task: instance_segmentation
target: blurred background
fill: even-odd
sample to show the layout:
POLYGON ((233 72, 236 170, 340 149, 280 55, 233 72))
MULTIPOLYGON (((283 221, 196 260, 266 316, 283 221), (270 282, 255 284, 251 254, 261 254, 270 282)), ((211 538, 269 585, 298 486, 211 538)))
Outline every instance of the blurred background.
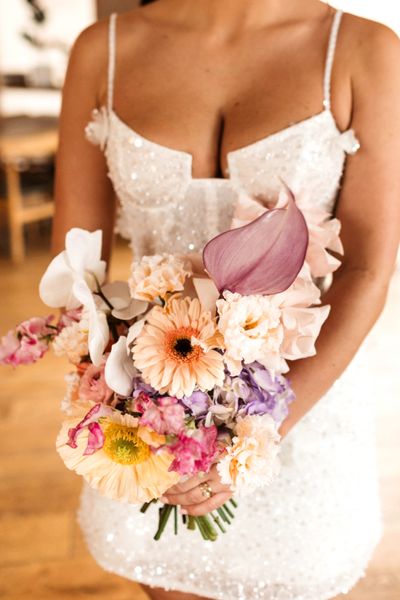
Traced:
MULTIPOLYGON (((0 0, 0 287, 0 336, 28 316, 47 314, 47 309, 40 302, 37 291, 38 282, 49 260, 53 196, 54 159, 57 147, 57 122, 61 100, 61 91, 70 48, 79 32, 97 19, 116 11, 128 10, 140 2, 131 0, 0 0)), ((50 355, 41 363, 17 371, 2 366, 0 393, 0 546, 0 597, 13 600, 29 597, 34 600, 54 600, 69 597, 120 600, 143 600, 147 597, 135 584, 104 572, 95 564, 86 549, 75 520, 80 484, 79 478, 67 471, 54 451, 54 441, 60 423, 59 403, 64 394, 63 373, 68 369, 65 362, 50 355)), ((400 271, 395 271, 386 308, 375 328, 378 332, 370 349, 376 369, 376 430, 385 533, 365 576, 347 597, 351 600, 398 600, 400 596, 400 460, 398 449, 400 402, 398 343, 400 336, 400 271)), ((335 0, 332 4, 347 11, 385 23, 400 34, 400 4, 389 0, 335 0)), ((111 278, 127 278, 130 261, 130 252, 124 241, 116 240, 111 269, 111 278)))

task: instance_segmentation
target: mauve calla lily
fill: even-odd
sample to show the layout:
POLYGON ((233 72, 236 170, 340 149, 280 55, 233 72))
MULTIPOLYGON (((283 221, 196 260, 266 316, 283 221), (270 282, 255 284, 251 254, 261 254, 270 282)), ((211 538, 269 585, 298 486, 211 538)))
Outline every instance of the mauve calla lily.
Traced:
POLYGON ((269 295, 282 292, 290 286, 297 276, 304 262, 308 244, 308 228, 301 212, 297 207, 293 195, 287 187, 287 201, 286 206, 269 210, 247 225, 222 233, 208 242, 203 251, 203 260, 205 268, 221 293, 226 290, 244 295, 262 294, 269 295))

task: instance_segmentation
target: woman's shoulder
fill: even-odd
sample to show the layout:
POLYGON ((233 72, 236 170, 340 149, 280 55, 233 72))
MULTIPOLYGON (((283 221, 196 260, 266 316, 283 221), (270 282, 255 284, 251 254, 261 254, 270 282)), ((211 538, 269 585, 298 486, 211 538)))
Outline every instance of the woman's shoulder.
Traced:
MULTIPOLYGON (((84 81, 97 91, 97 95, 101 98, 105 97, 107 85, 107 76, 109 56, 109 45, 110 17, 106 17, 94 23, 83 30, 76 39, 70 53, 68 70, 74 81, 84 81)), ((129 40, 131 55, 135 55, 133 45, 144 36, 139 33, 147 27, 146 18, 143 14, 144 8, 140 7, 118 15, 117 24, 117 45, 119 54, 124 54, 124 47, 129 40), (134 30, 135 35, 131 35, 134 30)))
POLYGON ((346 39, 346 46, 351 53, 354 59, 362 61, 369 60, 373 56, 378 59, 388 57, 392 55, 400 57, 400 39, 396 32, 388 26, 373 20, 361 17, 346 12, 343 14, 342 29, 342 34, 346 39))
MULTIPOLYGON (((109 16, 95 22, 86 28, 79 34, 74 43, 72 50, 72 54, 79 57, 80 60, 91 61, 97 64, 101 63, 103 59, 107 59, 108 53, 108 45, 110 21, 109 16)), ((118 14, 117 27, 118 42, 123 42, 123 39, 129 32, 132 39, 132 30, 139 34, 146 26, 148 19, 146 7, 137 7, 128 11, 118 14)))

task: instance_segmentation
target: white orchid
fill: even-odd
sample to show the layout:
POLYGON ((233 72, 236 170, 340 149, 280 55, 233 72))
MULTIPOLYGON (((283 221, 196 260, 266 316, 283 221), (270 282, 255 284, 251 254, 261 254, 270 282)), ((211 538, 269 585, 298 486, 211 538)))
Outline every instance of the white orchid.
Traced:
POLYGON ((88 344, 90 357, 94 365, 99 366, 102 360, 104 352, 109 342, 110 334, 106 314, 103 309, 104 305, 103 301, 97 299, 92 293, 88 285, 83 279, 73 284, 73 295, 84 308, 83 317, 81 324, 85 323, 85 318, 87 318, 88 324, 88 344))
POLYGON ((66 235, 66 241, 65 250, 56 256, 50 263, 40 282, 39 289, 40 297, 45 304, 53 308, 64 307, 68 309, 77 308, 81 303, 74 293, 74 283, 81 281, 85 282, 90 290, 95 290, 98 284, 102 284, 105 280, 106 262, 101 260, 102 230, 91 232, 77 228, 73 228, 66 235))
POLYGON ((129 320, 147 311, 148 303, 142 300, 138 300, 131 297, 129 286, 127 282, 118 281, 102 286, 101 290, 113 307, 111 313, 116 319, 129 320))
POLYGON ((137 372, 132 359, 130 356, 129 348, 126 336, 121 336, 116 343, 112 346, 110 355, 108 356, 105 367, 105 379, 108 386, 113 390, 122 396, 127 396, 131 393, 133 385, 133 379, 137 372))

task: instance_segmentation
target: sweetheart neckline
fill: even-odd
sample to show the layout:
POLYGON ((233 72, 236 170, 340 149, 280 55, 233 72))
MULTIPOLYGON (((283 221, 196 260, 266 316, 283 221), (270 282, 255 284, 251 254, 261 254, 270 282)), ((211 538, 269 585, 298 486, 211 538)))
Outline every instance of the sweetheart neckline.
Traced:
POLYGON ((192 171, 193 161, 194 157, 192 153, 182 150, 176 149, 154 141, 141 134, 126 123, 117 113, 114 109, 108 109, 104 106, 103 108, 109 113, 113 115, 116 120, 133 135, 143 140, 144 143, 154 146, 165 152, 168 152, 185 157, 189 162, 190 178, 191 182, 217 182, 232 183, 232 178, 230 161, 233 155, 237 155, 243 152, 256 147, 273 139, 279 135, 287 133, 294 129, 307 124, 315 119, 320 118, 326 114, 330 117, 332 125, 333 125, 338 136, 351 131, 351 127, 341 133, 334 116, 330 108, 325 108, 321 111, 311 116, 296 122, 284 128, 257 140, 226 153, 226 159, 228 167, 228 177, 193 177, 192 171))

